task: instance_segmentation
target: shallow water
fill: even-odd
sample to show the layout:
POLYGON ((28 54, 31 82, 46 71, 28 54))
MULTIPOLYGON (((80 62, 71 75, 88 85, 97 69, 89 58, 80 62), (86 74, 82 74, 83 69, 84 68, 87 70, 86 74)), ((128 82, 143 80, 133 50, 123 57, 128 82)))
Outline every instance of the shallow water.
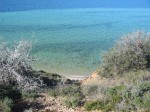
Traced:
POLYGON ((33 66, 37 69, 40 69, 65 75, 72 75, 87 76, 91 74, 95 70, 99 67, 100 63, 100 56, 102 52, 109 49, 118 38, 123 34, 141 29, 145 31, 149 31, 150 25, 150 9, 98 9, 60 9, 38 10, 25 11, 11 12, 0 12, 0 38, 8 43, 19 40, 22 38, 29 40, 37 41, 33 49, 32 53, 38 57, 39 57, 39 61, 33 66))

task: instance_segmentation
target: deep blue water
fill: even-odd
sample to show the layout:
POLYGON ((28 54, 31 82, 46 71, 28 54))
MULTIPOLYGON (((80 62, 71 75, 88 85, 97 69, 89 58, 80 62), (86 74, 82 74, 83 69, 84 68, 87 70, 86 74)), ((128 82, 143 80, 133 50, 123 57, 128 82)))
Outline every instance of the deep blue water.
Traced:
POLYGON ((22 38, 29 40, 37 41, 37 42, 33 49, 33 53, 41 59, 33 66, 37 69, 41 69, 45 70, 49 72, 54 72, 66 75, 74 75, 87 76, 91 74, 95 70, 99 67, 101 58, 100 56, 102 52, 108 50, 114 43, 118 39, 124 34, 134 31, 139 30, 150 31, 150 9, 137 9, 129 8, 131 9, 100 8, 83 8, 79 9, 52 9, 36 10, 20 11, 4 12, 0 12, 0 38, 5 41, 9 43, 13 41, 19 40, 22 38))
POLYGON ((80 8, 150 8, 150 0, 0 0, 0 11, 5 11, 3 12, 12 11, 21 11, 30 10, 51 9, 57 9, 80 8))

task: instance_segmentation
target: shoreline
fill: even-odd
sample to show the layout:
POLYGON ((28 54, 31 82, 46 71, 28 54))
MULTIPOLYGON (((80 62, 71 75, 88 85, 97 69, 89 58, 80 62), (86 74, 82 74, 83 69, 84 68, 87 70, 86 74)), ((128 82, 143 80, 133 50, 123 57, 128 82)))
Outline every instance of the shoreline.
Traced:
POLYGON ((68 76, 60 75, 63 76, 68 79, 73 80, 77 80, 81 81, 87 78, 89 76, 76 76, 78 75, 74 76, 68 76))
POLYGON ((61 76, 66 78, 67 79, 73 80, 77 80, 81 81, 89 77, 90 77, 93 72, 92 73, 88 73, 80 74, 78 72, 78 76, 77 73, 65 72, 63 72, 63 73, 56 70, 58 72, 54 72, 49 70, 45 70, 41 69, 33 68, 34 70, 39 71, 43 71, 47 73, 57 74, 61 76))

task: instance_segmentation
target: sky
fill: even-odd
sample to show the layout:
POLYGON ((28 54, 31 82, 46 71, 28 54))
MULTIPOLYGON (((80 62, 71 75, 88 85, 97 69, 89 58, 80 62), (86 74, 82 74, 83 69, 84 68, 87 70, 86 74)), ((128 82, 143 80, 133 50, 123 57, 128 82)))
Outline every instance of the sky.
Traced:
POLYGON ((57 9, 74 8, 150 8, 150 0, 0 0, 0 11, 7 11, 24 10, 41 9, 57 9))

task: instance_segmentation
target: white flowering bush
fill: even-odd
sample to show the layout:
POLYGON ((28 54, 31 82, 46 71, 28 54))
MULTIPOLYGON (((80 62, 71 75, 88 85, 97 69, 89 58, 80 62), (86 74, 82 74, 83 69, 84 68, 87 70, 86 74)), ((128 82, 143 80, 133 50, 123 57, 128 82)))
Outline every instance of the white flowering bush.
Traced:
POLYGON ((0 82, 3 84, 15 85, 20 89, 24 91, 33 90, 41 86, 42 84, 42 82, 38 77, 34 77, 30 75, 28 71, 32 70, 31 66, 29 65, 36 60, 32 57, 30 55, 32 47, 32 43, 29 41, 20 41, 17 43, 12 47, 11 47, 6 44, 2 42, 0 45, 0 82))

